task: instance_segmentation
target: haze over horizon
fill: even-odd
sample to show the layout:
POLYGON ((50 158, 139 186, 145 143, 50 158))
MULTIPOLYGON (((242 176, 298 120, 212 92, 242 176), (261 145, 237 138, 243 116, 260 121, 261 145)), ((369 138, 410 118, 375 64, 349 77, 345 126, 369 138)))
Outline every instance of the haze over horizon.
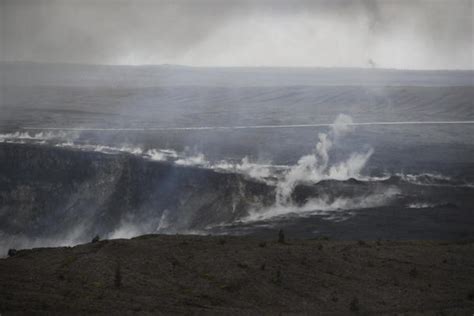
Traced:
POLYGON ((421 69, 474 69, 473 0, 445 1, 441 0, 391 1, 374 0, 336 1, 321 0, 267 1, 234 0, 230 1, 203 0, 159 1, 139 0, 135 1, 117 0, 60 1, 56 0, 0 0, 0 61, 15 61, 61 63, 122 65, 175 65, 225 67, 327 67, 421 69))

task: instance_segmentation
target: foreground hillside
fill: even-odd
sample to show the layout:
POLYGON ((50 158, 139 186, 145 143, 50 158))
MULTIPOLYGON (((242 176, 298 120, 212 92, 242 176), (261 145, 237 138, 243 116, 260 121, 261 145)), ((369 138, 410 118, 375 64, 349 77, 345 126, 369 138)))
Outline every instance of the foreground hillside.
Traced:
POLYGON ((312 314, 319 312, 326 314, 345 314, 349 313, 370 314, 470 314, 474 309, 474 242, 426 242, 291 240, 284 243, 240 237, 216 237, 147 235, 129 240, 108 240, 67 248, 48 248, 19 251, 10 258, 0 259, 0 314, 7 315, 11 313, 59 314, 86 313, 122 314, 137 312, 145 314, 201 313, 210 314, 312 314))

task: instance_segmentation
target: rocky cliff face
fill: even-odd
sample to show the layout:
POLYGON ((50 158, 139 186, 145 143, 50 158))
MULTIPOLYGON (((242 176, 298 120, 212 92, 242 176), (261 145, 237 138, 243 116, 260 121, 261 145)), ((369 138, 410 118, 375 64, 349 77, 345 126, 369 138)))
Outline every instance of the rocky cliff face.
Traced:
POLYGON ((163 162, 155 162, 125 154, 116 155, 63 149, 47 146, 0 144, 0 230, 4 235, 31 238, 65 238, 79 241, 88 240, 96 234, 107 236, 119 232, 125 233, 172 232, 197 230, 210 225, 231 221, 243 215, 253 206, 271 204, 274 198, 274 188, 248 179, 241 175, 228 173, 218 173, 212 170, 189 167, 182 167, 163 162))

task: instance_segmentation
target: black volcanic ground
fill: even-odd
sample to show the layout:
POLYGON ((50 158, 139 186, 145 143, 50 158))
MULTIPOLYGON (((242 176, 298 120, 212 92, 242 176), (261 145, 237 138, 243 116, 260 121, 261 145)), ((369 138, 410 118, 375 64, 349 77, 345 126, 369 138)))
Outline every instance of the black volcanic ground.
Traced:
POLYGON ((147 235, 129 240, 109 240, 72 247, 22 250, 12 257, 0 260, 0 311, 2 315, 17 314, 74 314, 95 313, 112 315, 133 313, 148 314, 280 314, 348 314, 352 313, 377 315, 390 314, 466 315, 474 312, 474 242, 440 242, 422 241, 416 242, 364 241, 290 240, 284 243, 241 237, 215 237, 147 235))

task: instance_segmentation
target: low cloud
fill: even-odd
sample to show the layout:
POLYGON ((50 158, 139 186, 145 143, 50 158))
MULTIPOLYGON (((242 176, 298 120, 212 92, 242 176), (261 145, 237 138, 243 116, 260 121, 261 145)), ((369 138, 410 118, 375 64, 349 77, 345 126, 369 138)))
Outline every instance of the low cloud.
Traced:
POLYGON ((154 1, 148 0, 121 0, 0 0, 0 35, 0 58, 7 60, 111 64, 182 64, 198 66, 281 66, 374 67, 414 69, 473 69, 473 2, 469 0, 440 1, 435 0, 393 1, 372 0, 336 1, 283 0, 269 1, 231 0, 227 1, 205 0, 154 1))

